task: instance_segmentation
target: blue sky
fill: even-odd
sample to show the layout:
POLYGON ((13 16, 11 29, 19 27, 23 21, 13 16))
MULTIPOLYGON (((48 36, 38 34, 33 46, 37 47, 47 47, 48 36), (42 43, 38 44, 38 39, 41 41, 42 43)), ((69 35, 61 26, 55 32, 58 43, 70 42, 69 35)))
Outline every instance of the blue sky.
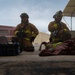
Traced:
POLYGON ((40 31, 44 32, 48 32, 48 24, 55 19, 53 19, 53 15, 59 10, 62 10, 63 11, 69 0, 0 0, 0 11, 1 9, 0 14, 0 25, 6 25, 13 26, 17 26, 17 24, 19 24, 21 19, 19 18, 21 17, 19 17, 21 13, 26 12, 24 13, 28 13, 29 17, 29 21, 35 25, 39 30, 40 31))

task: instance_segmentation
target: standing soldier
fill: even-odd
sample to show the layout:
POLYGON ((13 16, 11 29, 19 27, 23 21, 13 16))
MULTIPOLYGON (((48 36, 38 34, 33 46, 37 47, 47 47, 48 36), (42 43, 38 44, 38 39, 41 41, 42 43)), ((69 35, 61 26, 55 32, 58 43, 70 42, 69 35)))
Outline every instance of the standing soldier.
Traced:
POLYGON ((61 22, 63 15, 62 16, 62 11, 61 10, 57 12, 56 13, 53 17, 55 20, 49 23, 48 28, 49 31, 51 32, 50 41, 51 42, 53 43, 62 42, 71 38, 71 36, 70 31, 65 23, 61 22))
MULTIPOLYGON (((29 17, 27 13, 23 13, 20 15, 21 19, 21 23, 17 25, 17 26, 15 30, 15 36, 16 36, 22 50, 33 52, 34 50, 33 44, 32 43, 36 37, 39 33, 38 29, 32 24, 30 23, 28 19, 29 17)), ((13 41, 14 41, 14 40, 13 39, 13 41)))

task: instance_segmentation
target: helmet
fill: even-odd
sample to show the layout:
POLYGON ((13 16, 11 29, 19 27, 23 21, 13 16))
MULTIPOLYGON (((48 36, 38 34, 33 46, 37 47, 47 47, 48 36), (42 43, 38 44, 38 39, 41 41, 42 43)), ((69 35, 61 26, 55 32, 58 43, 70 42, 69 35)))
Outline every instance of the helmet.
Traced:
POLYGON ((28 14, 27 13, 23 13, 19 16, 22 18, 24 17, 29 18, 28 14))
POLYGON ((58 17, 56 16, 61 16, 62 18, 63 14, 62 16, 62 11, 60 10, 58 11, 57 11, 53 17, 54 18, 58 17))

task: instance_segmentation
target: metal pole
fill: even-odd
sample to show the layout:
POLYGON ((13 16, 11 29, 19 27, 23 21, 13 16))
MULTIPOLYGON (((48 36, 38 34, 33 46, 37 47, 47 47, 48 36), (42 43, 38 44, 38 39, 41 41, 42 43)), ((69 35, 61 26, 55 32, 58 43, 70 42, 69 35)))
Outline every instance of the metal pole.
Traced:
POLYGON ((75 8, 71 15, 71 32, 72 30, 72 17, 75 11, 75 8))
POLYGON ((72 15, 71 17, 71 32, 72 30, 72 15))

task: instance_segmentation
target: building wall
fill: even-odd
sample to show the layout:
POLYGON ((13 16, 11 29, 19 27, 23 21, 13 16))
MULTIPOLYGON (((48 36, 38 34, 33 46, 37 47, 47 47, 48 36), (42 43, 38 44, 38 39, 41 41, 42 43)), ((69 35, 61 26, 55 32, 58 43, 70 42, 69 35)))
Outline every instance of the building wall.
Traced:
POLYGON ((9 26, 0 26, 0 36, 13 36, 14 31, 15 27, 9 26))
POLYGON ((0 36, 6 36, 9 42, 10 40, 11 42, 11 37, 13 36, 15 27, 10 26, 6 26, 0 25, 0 36))
POLYGON ((40 32, 39 33, 34 41, 34 44, 40 44, 45 41, 45 42, 49 42, 49 39, 50 35, 46 33, 40 32))
MULTIPOLYGON (((9 26, 4 26, 0 25, 0 36, 5 36, 9 39, 7 40, 11 40, 12 35, 13 37, 15 27, 9 26)), ((41 32, 40 31, 33 43, 36 44, 42 44, 40 43, 44 41, 48 42, 49 40, 49 36, 51 35, 41 32)))

